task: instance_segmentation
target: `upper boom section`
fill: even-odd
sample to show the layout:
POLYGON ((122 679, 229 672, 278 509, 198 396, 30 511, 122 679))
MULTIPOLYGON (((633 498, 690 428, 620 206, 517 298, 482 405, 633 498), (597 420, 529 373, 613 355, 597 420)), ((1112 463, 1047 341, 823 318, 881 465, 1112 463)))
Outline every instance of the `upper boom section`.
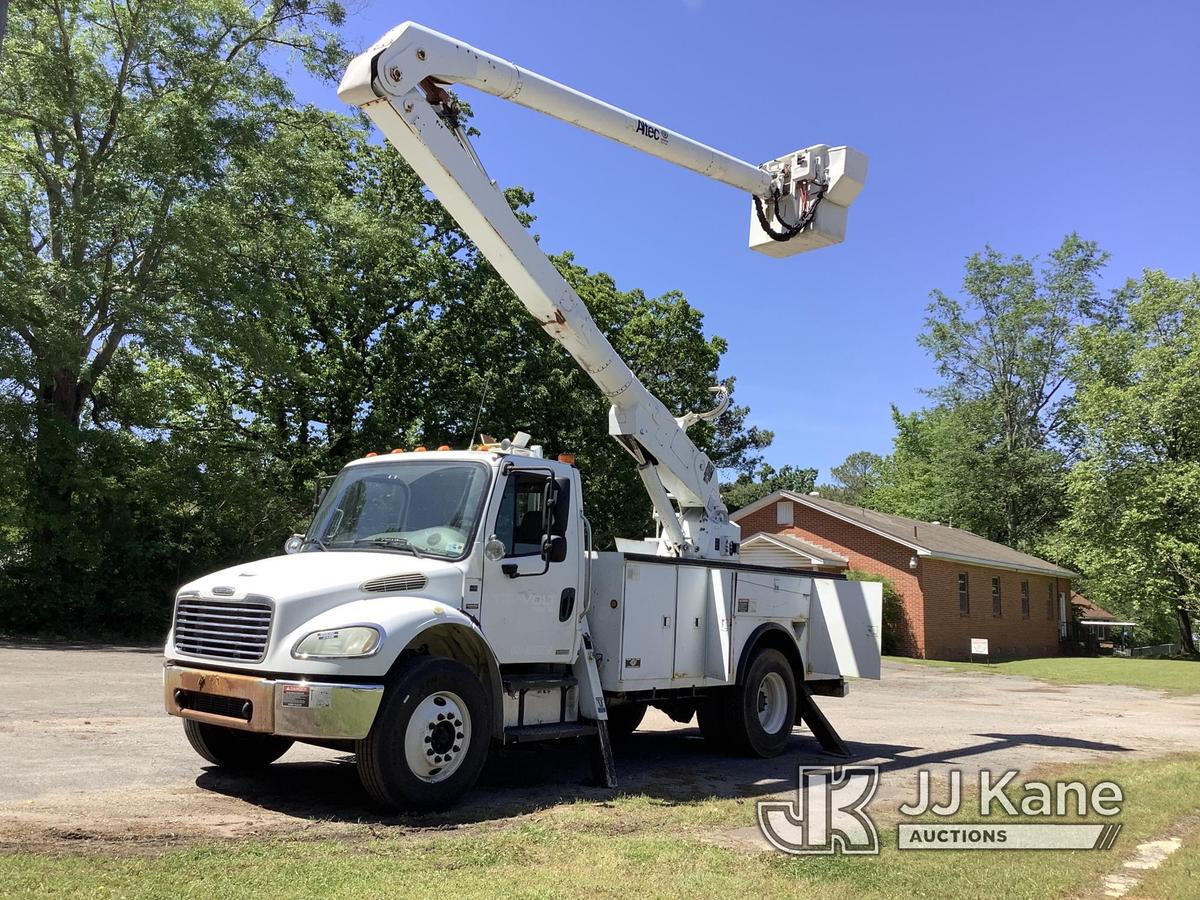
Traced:
POLYGON ((669 130, 649 120, 586 95, 500 58, 411 21, 394 28, 370 49, 351 62, 338 93, 342 100, 358 107, 377 96, 371 82, 398 97, 430 77, 438 82, 465 84, 492 95, 548 115, 761 197, 770 197, 773 176, 761 168, 669 130))
POLYGON ((693 422, 719 415, 728 399, 725 392, 714 410, 675 417, 640 381, 599 330, 586 307, 516 217, 501 191, 485 172, 463 130, 456 100, 441 87, 448 83, 466 84, 576 125, 751 193, 754 201, 750 246, 773 255, 784 255, 838 241, 844 233, 845 207, 855 198, 865 176, 865 158, 846 148, 813 147, 757 167, 414 23, 404 23, 351 62, 339 88, 339 98, 364 110, 413 168, 544 329, 573 356, 611 402, 610 432, 634 458, 662 526, 665 553, 716 558, 737 557, 739 526, 729 522, 712 461, 685 433, 693 422))

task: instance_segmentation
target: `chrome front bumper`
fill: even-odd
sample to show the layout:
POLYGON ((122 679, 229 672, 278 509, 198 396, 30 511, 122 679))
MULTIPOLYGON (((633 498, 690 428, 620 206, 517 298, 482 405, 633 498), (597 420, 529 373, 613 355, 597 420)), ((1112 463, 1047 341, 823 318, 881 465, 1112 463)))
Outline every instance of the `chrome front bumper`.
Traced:
POLYGON ((368 734, 383 696, 383 684, 344 684, 299 680, 270 679, 187 667, 168 662, 164 664, 164 704, 169 714, 225 727, 297 738, 334 739, 362 739, 368 734))

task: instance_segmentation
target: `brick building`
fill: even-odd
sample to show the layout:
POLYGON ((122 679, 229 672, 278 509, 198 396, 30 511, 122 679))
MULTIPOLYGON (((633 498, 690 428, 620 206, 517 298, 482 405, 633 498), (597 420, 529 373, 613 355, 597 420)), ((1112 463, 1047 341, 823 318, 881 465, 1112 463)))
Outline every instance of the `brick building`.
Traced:
POLYGON ((730 516, 741 525, 746 560, 785 565, 784 552, 793 541, 799 549, 792 566, 830 570, 833 558, 845 558, 844 568, 887 576, 901 596, 901 620, 897 635, 900 654, 915 657, 954 660, 969 659, 971 638, 987 638, 992 659, 1057 655, 1060 651, 1060 635, 1070 619, 1071 580, 1076 574, 1054 564, 956 528, 863 509, 817 496, 778 491, 730 516), (773 560, 763 556, 763 546, 769 546, 773 560), (773 541, 757 538, 759 534, 775 536, 773 541))

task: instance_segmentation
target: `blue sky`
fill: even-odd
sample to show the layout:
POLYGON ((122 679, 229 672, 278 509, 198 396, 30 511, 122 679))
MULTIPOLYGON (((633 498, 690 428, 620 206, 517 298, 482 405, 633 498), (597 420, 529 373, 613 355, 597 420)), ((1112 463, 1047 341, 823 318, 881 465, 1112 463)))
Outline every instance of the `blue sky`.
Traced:
MULTIPOLYGON (((1112 288, 1149 266, 1182 277, 1200 269, 1200 117, 1200 2, 843 2, 822 5, 692 0, 573 3, 454 2, 367 3, 351 13, 343 32, 352 49, 363 49, 403 19, 413 19, 756 164, 814 143, 850 144, 871 156, 868 185, 851 211, 848 238, 839 246, 778 261, 746 250, 750 199, 740 192, 494 98, 470 94, 483 137, 475 145, 493 178, 534 191, 537 230, 547 250, 573 249, 582 264, 614 274, 620 286, 656 293, 679 288, 705 315, 706 329, 730 341, 722 374, 738 377, 737 400, 752 408, 752 421, 777 434, 767 460, 829 469, 858 448, 887 453, 891 442, 890 404, 909 410, 926 402, 919 390, 936 382, 931 362, 916 345, 930 289, 957 290, 964 257, 988 243, 1005 253, 1043 254, 1074 229, 1113 253, 1104 286, 1112 288)), ((300 98, 338 109, 333 86, 313 82, 297 69, 291 77, 300 98)))

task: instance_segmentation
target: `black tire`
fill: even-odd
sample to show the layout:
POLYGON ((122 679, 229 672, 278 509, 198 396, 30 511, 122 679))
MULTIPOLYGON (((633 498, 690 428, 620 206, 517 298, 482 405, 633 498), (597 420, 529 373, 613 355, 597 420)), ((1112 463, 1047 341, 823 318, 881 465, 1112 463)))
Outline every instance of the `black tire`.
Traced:
POLYGON ((184 732, 193 749, 206 760, 222 768, 239 771, 248 771, 265 767, 280 758, 294 743, 293 739, 266 734, 244 731, 206 723, 184 718, 184 732))
POLYGON ((776 756, 784 751, 792 731, 797 709, 797 694, 792 666, 782 652, 771 648, 765 648, 758 651, 747 666, 743 680, 727 696, 728 701, 724 713, 729 749, 739 754, 767 758, 776 756), (764 702, 764 692, 783 695, 775 697, 773 706, 777 712, 770 717, 776 721, 769 731, 760 718, 760 709, 764 702), (773 690, 767 686, 769 680, 775 686, 773 690))
POLYGON ((627 703, 608 707, 608 731, 611 740, 615 742, 628 739, 640 725, 647 711, 648 705, 644 703, 627 703))
POLYGON ((405 664, 391 679, 369 736, 357 742, 357 765, 361 782, 374 801, 387 809, 440 810, 450 806, 475 785, 486 761, 492 737, 492 702, 476 675, 460 661, 442 657, 421 657, 405 664), (445 760, 453 753, 455 768, 447 775, 441 767, 424 773, 415 772, 406 755, 406 736, 415 713, 424 718, 430 705, 447 693, 455 699, 438 708, 453 710, 460 700, 469 716, 457 720, 452 714, 444 727, 441 720, 430 717, 426 752, 431 758, 427 765, 443 758, 431 751, 442 751, 441 743, 449 739, 445 760), (464 735, 468 745, 461 746, 464 735), (465 718, 468 727, 461 730, 465 718))
POLYGON ((759 650, 750 661, 742 681, 731 688, 721 688, 705 699, 697 711, 700 722, 700 733, 717 748, 741 756, 779 756, 786 748, 796 716, 796 678, 785 655, 770 647, 759 650), (764 687, 769 677, 774 683, 774 705, 777 711, 772 717, 772 731, 768 731, 758 715, 764 687))
POLYGON ((697 709, 697 719, 699 728, 704 740, 718 750, 727 751, 731 750, 727 714, 734 688, 721 688, 715 690, 702 699, 697 709))

